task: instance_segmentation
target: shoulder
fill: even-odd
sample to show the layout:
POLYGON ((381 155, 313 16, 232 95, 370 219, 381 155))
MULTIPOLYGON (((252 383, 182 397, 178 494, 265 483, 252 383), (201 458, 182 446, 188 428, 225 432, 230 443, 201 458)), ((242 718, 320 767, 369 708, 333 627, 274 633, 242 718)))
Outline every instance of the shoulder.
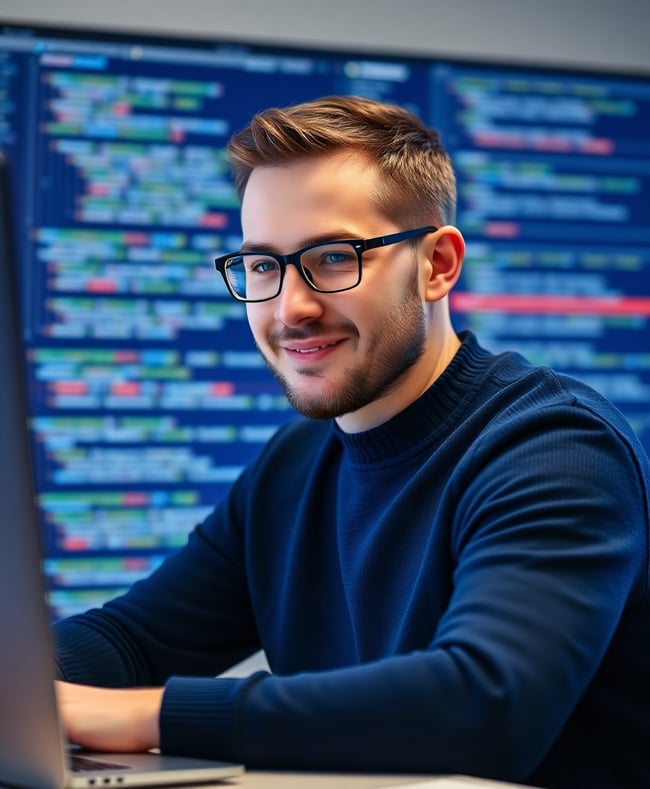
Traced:
POLYGON ((519 376, 511 379, 503 388, 510 401, 504 407, 504 418, 520 416, 535 424, 543 424, 556 435, 560 431, 575 435, 576 431, 589 430, 602 436, 605 441, 600 448, 614 444, 619 445, 638 467, 642 475, 647 478, 649 473, 647 456, 631 425, 615 405, 588 384, 547 367, 530 365, 521 367, 519 376))
POLYGON ((532 365, 515 352, 488 356, 484 369, 484 376, 476 386, 476 393, 465 413, 466 424, 473 424, 472 441, 466 444, 466 451, 458 464, 467 485, 473 486, 480 482, 492 486, 503 482, 504 489, 518 488, 546 498, 554 496, 568 497, 571 490, 586 492, 593 498, 602 498, 608 490, 611 500, 625 499, 639 518, 648 523, 650 471, 647 455, 629 422, 613 404, 587 384, 547 367, 532 365))
POLYGON ((592 387, 582 381, 556 371, 550 367, 532 364, 519 354, 510 350, 496 355, 480 349, 484 354, 484 379, 478 382, 477 406, 492 411, 496 423, 511 424, 513 420, 521 419, 548 422, 555 418, 559 429, 566 418, 581 419, 601 427, 625 444, 647 472, 647 457, 631 425, 620 411, 611 402, 592 387))

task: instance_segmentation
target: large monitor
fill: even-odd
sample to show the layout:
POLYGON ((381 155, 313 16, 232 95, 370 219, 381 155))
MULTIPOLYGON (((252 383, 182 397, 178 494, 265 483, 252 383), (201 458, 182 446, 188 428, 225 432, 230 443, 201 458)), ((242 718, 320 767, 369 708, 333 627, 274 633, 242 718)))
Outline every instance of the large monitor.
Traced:
POLYGON ((472 328, 489 349, 519 348, 532 362, 548 364, 589 382, 617 404, 650 450, 650 79, 642 75, 609 74, 507 63, 462 62, 445 59, 276 47, 225 41, 156 38, 132 34, 10 26, 0 31, 0 148, 9 159, 31 428, 53 616, 62 616, 101 602, 151 570, 184 541, 189 530, 206 515, 270 435, 292 412, 253 346, 242 306, 228 297, 212 266, 213 256, 237 248, 240 241, 238 208, 225 157, 226 139, 257 110, 333 93, 370 96, 405 105, 440 130, 460 180, 458 225, 467 239, 467 258, 461 283, 451 301, 456 328, 472 328))

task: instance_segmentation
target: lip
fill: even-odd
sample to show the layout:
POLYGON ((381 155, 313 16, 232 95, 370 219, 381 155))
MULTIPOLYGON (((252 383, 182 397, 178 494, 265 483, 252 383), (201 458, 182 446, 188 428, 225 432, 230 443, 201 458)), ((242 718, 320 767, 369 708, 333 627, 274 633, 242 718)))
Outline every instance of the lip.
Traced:
POLYGON ((302 365, 321 362, 325 359, 333 352, 345 341, 341 339, 330 340, 322 339, 308 339, 310 340, 294 341, 283 345, 283 349, 289 358, 302 365))

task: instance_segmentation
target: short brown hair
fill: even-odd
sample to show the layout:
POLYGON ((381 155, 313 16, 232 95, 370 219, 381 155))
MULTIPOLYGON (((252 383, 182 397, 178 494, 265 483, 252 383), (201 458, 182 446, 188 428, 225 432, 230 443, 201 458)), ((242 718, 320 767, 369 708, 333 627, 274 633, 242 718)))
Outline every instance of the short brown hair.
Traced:
POLYGON ((402 226, 454 224, 456 211, 456 182, 450 159, 441 144, 438 132, 427 126, 414 114, 399 106, 359 97, 331 96, 283 108, 271 108, 256 114, 248 126, 232 136, 228 148, 233 177, 241 200, 251 173, 256 167, 288 165, 298 160, 346 150, 363 154, 379 169, 382 182, 375 199, 380 210, 402 226))

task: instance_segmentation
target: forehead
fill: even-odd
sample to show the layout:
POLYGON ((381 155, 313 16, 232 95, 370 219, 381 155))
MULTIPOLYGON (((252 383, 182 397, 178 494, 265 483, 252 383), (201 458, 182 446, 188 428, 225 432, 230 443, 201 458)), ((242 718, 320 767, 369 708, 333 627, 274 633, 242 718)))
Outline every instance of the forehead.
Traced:
POLYGON ((358 221, 385 221, 375 203, 379 174, 376 166, 359 153, 340 152, 333 154, 300 160, 288 165, 255 168, 251 174, 242 201, 241 217, 244 237, 247 241, 273 241, 288 231, 295 230, 308 234, 326 232, 328 224, 353 227, 358 221))

